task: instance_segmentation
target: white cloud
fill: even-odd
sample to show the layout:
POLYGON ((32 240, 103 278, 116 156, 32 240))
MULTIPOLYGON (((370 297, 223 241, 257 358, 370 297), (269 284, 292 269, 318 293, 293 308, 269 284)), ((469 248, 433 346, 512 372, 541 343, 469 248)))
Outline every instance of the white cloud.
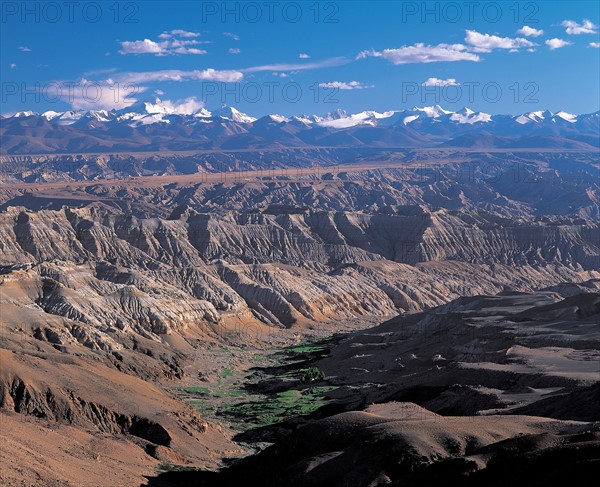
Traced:
POLYGON ((87 71, 82 74, 82 78, 86 79, 108 74, 114 73, 118 70, 115 68, 108 68, 104 69, 98 69, 87 71))
POLYGON ((229 32, 225 32, 222 34, 236 41, 239 41, 240 39, 241 38, 237 35, 233 33, 229 32))
POLYGON ((557 38, 551 38, 553 39, 546 40, 545 43, 550 49, 551 50, 555 50, 572 44, 573 43, 557 38))
POLYGON ((310 58, 310 55, 305 53, 300 53, 299 56, 300 59, 306 59, 310 58))
POLYGON ((411 46, 405 46, 395 49, 386 49, 382 51, 378 51, 370 50, 359 53, 356 58, 359 59, 370 57, 381 57, 391 62, 396 65, 416 63, 449 62, 458 61, 471 61, 476 62, 480 61, 480 56, 467 51, 466 45, 458 44, 440 44, 436 46, 427 45, 420 43, 411 46))
POLYGON ((230 48, 228 51, 228 53, 233 54, 237 54, 241 53, 241 50, 238 48, 230 48))
POLYGON ((18 66, 14 63, 13 63, 11 64, 10 65, 10 69, 16 69, 17 67, 18 66))
POLYGON ((536 29, 526 25, 520 29, 515 32, 519 34, 529 37, 538 37, 544 34, 544 31, 540 29, 536 29))
POLYGON ((447 86, 458 86, 459 84, 456 80, 456 79, 451 78, 443 80, 444 79, 439 79, 434 77, 430 77, 420 85, 425 86, 438 86, 442 87, 447 86))
POLYGON ((517 38, 501 37, 494 35, 484 34, 471 30, 466 30, 465 42, 470 45, 475 52, 490 52, 495 49, 507 49, 511 52, 517 52, 520 48, 536 46, 535 44, 528 40, 523 38, 517 38))
POLYGON ((279 73, 277 72, 273 72, 272 75, 278 77, 285 78, 289 77, 287 76, 289 75, 283 72, 279 73))
POLYGON ((31 52, 31 49, 29 47, 25 46, 20 46, 19 49, 20 51, 25 52, 31 52))
POLYGON ((147 90, 142 86, 116 84, 117 83, 111 79, 103 81, 89 81, 82 78, 72 90, 63 90, 63 100, 71 105, 74 110, 106 109, 107 110, 124 108, 131 105, 137 101, 134 96, 147 90))
POLYGON ((188 81, 206 81, 229 82, 240 82, 243 78, 243 72, 232 70, 216 70, 212 68, 202 70, 185 71, 181 70, 164 70, 145 72, 131 72, 118 74, 115 78, 122 83, 130 83, 134 84, 155 81, 175 81, 179 82, 188 81))
POLYGON ((566 33, 570 35, 591 34, 597 34, 597 26, 587 19, 583 19, 581 24, 571 20, 565 20, 560 24, 566 28, 566 33))
POLYGON ((185 54, 202 55, 207 53, 207 51, 205 50, 194 48, 187 48, 182 47, 175 49, 173 52, 177 54, 185 54))
MULTIPOLYGON (((122 73, 111 79, 92 81, 83 78, 69 84, 70 90, 62 90, 62 100, 71 105, 72 109, 79 110, 104 109, 108 110, 125 108, 137 102, 137 95, 147 91, 147 87, 135 84, 140 80, 147 81, 159 81, 166 78, 151 79, 151 73, 122 73)), ((204 103, 195 97, 191 97, 179 100, 161 100, 157 97, 153 107, 159 112, 185 114, 192 114, 204 107, 204 103)), ((194 79, 208 79, 215 73, 193 72, 194 79)), ((163 90, 157 89, 152 92, 158 96, 164 95, 163 90)))
POLYGON ((360 82, 356 81, 345 82, 335 81, 331 81, 333 82, 319 83, 319 87, 324 88, 336 89, 345 90, 357 90, 361 89, 372 88, 374 85, 365 85, 360 82))
POLYGON ((322 68, 327 67, 334 67, 346 64, 350 62, 347 58, 341 57, 335 57, 316 62, 299 64, 289 63, 275 64, 256 66, 248 68, 242 69, 239 71, 246 72, 278 71, 297 71, 322 68))
POLYGON ((163 54, 164 50, 159 43, 152 41, 149 39, 145 39, 142 41, 127 41, 121 42, 121 50, 118 52, 123 55, 128 54, 163 54))
POLYGON ((202 55, 207 53, 207 51, 192 46, 196 46, 202 42, 188 38, 200 35, 197 33, 180 30, 173 30, 169 32, 164 32, 158 36, 163 40, 157 42, 150 39, 131 41, 125 41, 121 42, 120 54, 125 55, 131 54, 135 55, 146 54, 152 54, 156 56, 164 56, 182 54, 202 55))
POLYGON ((160 37, 158 38, 164 39, 168 39, 174 37, 194 38, 200 36, 200 34, 196 32, 193 32, 180 29, 175 29, 168 32, 164 32, 158 36, 160 37))
POLYGON ((149 111, 159 113, 163 112, 168 113, 172 113, 184 115, 190 115, 198 111, 204 107, 204 103, 196 99, 196 97, 191 97, 180 100, 176 100, 176 101, 156 99, 155 104, 148 103, 149 111))
POLYGON ((600 42, 590 42, 588 45, 588 47, 596 48, 600 48, 600 42))

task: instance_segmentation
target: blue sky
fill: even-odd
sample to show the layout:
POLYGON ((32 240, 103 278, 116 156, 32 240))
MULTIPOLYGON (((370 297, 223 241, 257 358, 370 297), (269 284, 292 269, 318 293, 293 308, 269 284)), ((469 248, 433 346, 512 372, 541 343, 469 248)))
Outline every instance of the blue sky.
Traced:
POLYGON ((191 2, 81 2, 70 7, 62 2, 2 2, 0 71, 2 82, 1 113, 94 108, 121 108, 138 100, 152 100, 157 97, 181 110, 214 109, 225 103, 257 117, 266 114, 321 114, 339 108, 350 112, 398 109, 437 104, 452 109, 467 107, 492 113, 517 113, 542 109, 584 114, 600 109, 599 3, 586 1, 492 2, 191 2))

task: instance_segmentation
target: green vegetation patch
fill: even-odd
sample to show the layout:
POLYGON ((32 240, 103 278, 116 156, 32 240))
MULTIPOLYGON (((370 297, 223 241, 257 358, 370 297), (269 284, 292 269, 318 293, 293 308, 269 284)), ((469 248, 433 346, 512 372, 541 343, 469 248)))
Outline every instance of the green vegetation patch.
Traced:
POLYGON ((305 345, 300 345, 293 347, 287 348, 285 349, 286 353, 291 354, 312 354, 321 353, 325 354, 328 350, 325 346, 321 345, 311 344, 303 344, 305 345))
POLYGON ((209 395, 210 393, 210 388, 207 386, 187 386, 189 387, 184 387, 180 389, 189 394, 198 394, 209 395))
POLYGON ((323 371, 322 371, 317 367, 311 367, 300 370, 300 381, 304 383, 323 380, 325 379, 325 375, 323 371))
POLYGON ((276 424, 293 417, 310 415, 329 402, 324 394, 336 388, 331 386, 323 386, 297 390, 288 390, 277 393, 263 400, 245 402, 224 406, 218 413, 236 426, 237 429, 246 430, 276 424))
POLYGON ((223 370, 221 373, 221 377, 225 378, 228 377, 232 376, 234 372, 233 366, 223 370))
MULTIPOLYGON (((233 428, 242 431, 269 426, 297 417, 308 416, 330 402, 325 393, 337 388, 322 385, 326 375, 319 368, 310 366, 310 362, 329 353, 329 345, 327 341, 304 342, 268 355, 255 353, 250 356, 254 362, 268 362, 270 366, 265 363, 250 369, 250 374, 240 381, 237 377, 235 366, 232 360, 226 360, 215 382, 177 388, 180 396, 205 417, 223 421, 230 424, 233 428)), ((224 347, 213 350, 221 356, 235 355, 230 349, 224 347)))

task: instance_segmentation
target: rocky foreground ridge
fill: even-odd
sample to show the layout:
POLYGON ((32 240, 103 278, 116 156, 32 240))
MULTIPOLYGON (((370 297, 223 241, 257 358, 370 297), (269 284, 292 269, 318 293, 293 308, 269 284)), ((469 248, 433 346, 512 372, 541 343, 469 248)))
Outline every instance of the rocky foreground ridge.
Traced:
MULTIPOLYGON (((173 472, 151 480, 147 485, 233 485, 241 478, 248 485, 375 485, 412 486, 444 483, 461 486, 490 485, 562 485, 571 478, 592 482, 600 460, 600 412, 596 406, 600 397, 600 324, 600 280, 592 280, 581 285, 563 284, 532 293, 509 292, 461 298, 424 312, 401 315, 382 324, 323 344, 324 352, 305 363, 324 372, 313 384, 325 391, 327 405, 311 417, 247 432, 246 437, 268 438, 275 443, 257 455, 246 458, 219 473, 173 472)), ((286 386, 283 380, 270 380, 262 386, 274 396, 286 386)))

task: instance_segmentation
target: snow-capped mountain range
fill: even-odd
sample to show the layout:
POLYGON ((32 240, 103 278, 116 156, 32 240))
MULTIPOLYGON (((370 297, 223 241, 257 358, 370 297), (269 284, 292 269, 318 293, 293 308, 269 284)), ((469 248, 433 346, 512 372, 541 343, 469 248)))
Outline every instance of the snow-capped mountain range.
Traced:
MULTIPOLYGON (((154 103, 146 101, 121 110, 84 110, 60 112, 50 111, 39 113, 29 111, 19 112, 11 116, 17 118, 38 116, 62 125, 70 125, 82 119, 94 119, 100 122, 118 121, 127 123, 131 126, 171 122, 170 115, 175 115, 194 118, 212 118, 217 117, 241 123, 253 123, 258 119, 239 111, 235 108, 225 105, 220 109, 210 112, 204 108, 192 113, 183 112, 162 103, 157 98, 154 103)), ((274 121, 287 122, 294 120, 307 124, 314 124, 325 127, 346 128, 359 125, 386 126, 399 122, 408 125, 418 119, 431 118, 437 121, 448 120, 460 124, 470 124, 491 122, 495 116, 482 112, 476 112, 466 107, 456 112, 436 106, 415 107, 410 110, 393 110, 382 112, 368 111, 352 114, 340 109, 328 113, 324 116, 311 115, 295 116, 290 118, 275 114, 269 115, 274 121)), ((523 124, 550 121, 576 123, 578 116, 562 111, 554 113, 547 110, 530 112, 512 118, 516 123, 523 124)), ((498 115, 499 118, 507 115, 498 115)))
POLYGON ((334 147, 504 147, 508 148, 529 147, 590 150, 599 147, 599 112, 577 115, 565 112, 533 111, 518 115, 494 115, 465 108, 455 111, 445 109, 439 105, 413 108, 408 110, 368 111, 352 114, 340 109, 332 111, 323 116, 313 115, 285 116, 273 114, 257 118, 226 105, 212 113, 204 108, 191 113, 159 99, 151 101, 142 101, 120 110, 21 112, 9 117, 0 117, 0 134, 2 138, 2 152, 19 154, 73 151, 138 150, 192 150, 323 146, 334 147))

